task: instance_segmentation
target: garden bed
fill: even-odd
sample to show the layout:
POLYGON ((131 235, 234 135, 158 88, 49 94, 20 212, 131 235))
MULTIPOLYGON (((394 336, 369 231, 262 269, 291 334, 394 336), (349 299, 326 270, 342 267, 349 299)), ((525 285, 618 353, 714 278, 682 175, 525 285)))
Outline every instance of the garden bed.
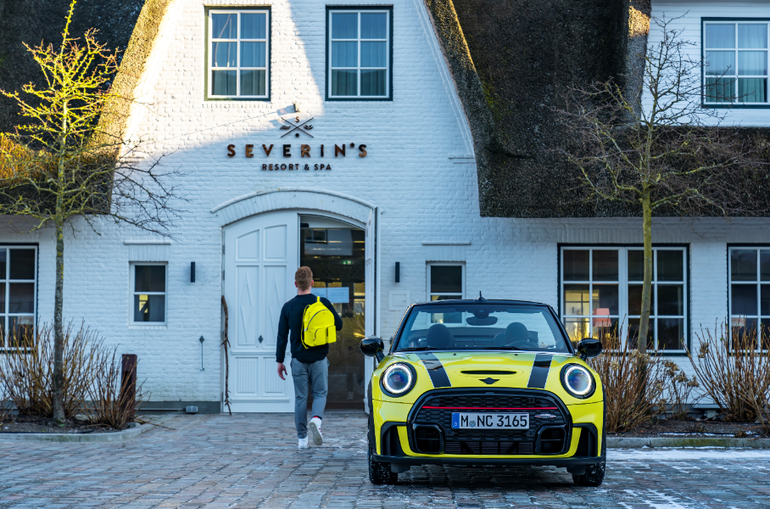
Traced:
POLYGON ((657 419, 659 420, 648 421, 626 432, 620 433, 607 433, 611 437, 675 437, 679 436, 686 437, 721 437, 752 438, 764 436, 760 425, 756 423, 738 422, 727 422, 720 420, 689 420, 657 419))
POLYGON ((105 425, 96 425, 74 419, 69 420, 65 426, 59 426, 55 425, 52 419, 48 418, 33 416, 11 416, 0 424, 0 434, 11 433, 38 433, 77 434, 100 433, 109 433, 121 431, 105 425))

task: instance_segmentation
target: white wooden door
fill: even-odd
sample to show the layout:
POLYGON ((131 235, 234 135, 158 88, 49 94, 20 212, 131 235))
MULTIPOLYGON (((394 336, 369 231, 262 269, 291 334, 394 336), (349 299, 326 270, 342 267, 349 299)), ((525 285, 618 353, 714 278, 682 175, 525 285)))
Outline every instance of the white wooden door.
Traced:
MULTIPOLYGON (((238 412, 293 412, 293 385, 290 374, 285 381, 277 377, 275 356, 279 317, 283 304, 295 295, 294 274, 298 266, 299 215, 295 212, 271 212, 246 219, 225 228, 224 281, 224 292, 229 311, 228 333, 231 346, 229 352, 229 387, 232 410, 238 412)), ((290 349, 287 345, 285 364, 290 371, 290 349)))

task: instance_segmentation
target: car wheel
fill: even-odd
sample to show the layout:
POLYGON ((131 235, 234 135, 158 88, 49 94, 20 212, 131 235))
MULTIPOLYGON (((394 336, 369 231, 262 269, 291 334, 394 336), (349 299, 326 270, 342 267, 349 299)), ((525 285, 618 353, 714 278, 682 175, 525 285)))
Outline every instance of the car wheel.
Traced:
POLYGON ((586 466, 585 473, 581 475, 573 474, 572 473, 573 481, 577 486, 597 487, 601 485, 604 479, 605 473, 606 460, 603 459, 600 463, 586 466))

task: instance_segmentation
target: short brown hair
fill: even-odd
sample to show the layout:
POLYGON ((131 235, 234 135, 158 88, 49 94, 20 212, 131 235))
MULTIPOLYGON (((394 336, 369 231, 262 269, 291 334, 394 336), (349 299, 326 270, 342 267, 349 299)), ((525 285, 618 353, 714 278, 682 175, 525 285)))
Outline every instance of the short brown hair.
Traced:
POLYGON ((307 266, 303 266, 298 268, 295 274, 295 281, 299 290, 304 291, 308 290, 313 280, 313 274, 311 269, 307 266))

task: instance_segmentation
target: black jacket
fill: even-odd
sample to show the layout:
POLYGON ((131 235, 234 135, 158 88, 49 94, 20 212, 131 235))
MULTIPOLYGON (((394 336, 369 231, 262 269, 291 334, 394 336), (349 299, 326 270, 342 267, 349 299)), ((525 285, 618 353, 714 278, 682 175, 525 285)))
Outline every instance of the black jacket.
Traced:
MULTIPOLYGON (((284 362, 287 339, 290 335, 292 357, 303 363, 311 363, 325 358, 329 350, 328 344, 304 349, 301 340, 303 312, 307 306, 316 302, 317 296, 312 294, 298 295, 296 297, 285 303, 281 311, 278 330, 276 350, 276 360, 279 364, 284 362)), ((342 320, 328 299, 322 297, 321 302, 334 314, 335 326, 337 331, 341 330, 343 325, 342 320)))

